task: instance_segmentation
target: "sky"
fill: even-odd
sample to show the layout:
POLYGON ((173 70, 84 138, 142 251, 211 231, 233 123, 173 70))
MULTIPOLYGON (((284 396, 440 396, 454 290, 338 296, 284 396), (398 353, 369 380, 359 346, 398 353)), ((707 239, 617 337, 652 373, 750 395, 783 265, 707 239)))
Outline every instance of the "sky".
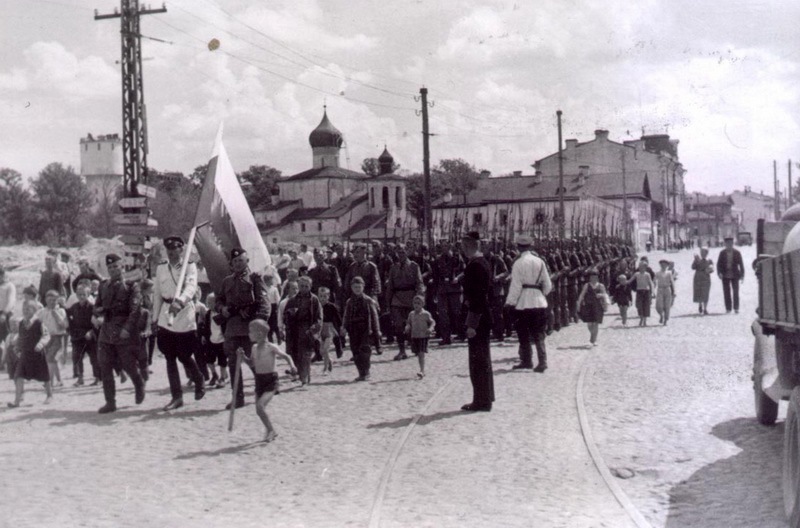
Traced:
MULTIPOLYGON (((188 172, 208 160, 219 124, 224 123, 224 142, 237 172, 256 164, 271 165, 287 176, 311 168, 308 135, 319 122, 325 104, 331 121, 345 136, 341 165, 358 171, 363 158, 379 156, 385 144, 403 170, 422 171, 422 144, 419 89, 429 89, 431 162, 457 157, 499 176, 518 170, 531 174, 533 162, 558 150, 556 110, 562 110, 564 139, 592 140, 596 128, 608 129, 612 140, 620 141, 663 132, 677 140, 690 192, 727 192, 745 187, 772 192, 772 160, 778 160, 778 176, 785 186, 788 159, 800 160, 800 30, 800 3, 795 0, 636 0, 463 0, 453 1, 411 0, 168 0, 166 13, 141 17, 144 78, 152 169, 188 172), (220 48, 209 50, 210 40, 218 39, 220 48)), ((53 160, 79 168, 79 139, 85 136, 121 132, 120 28, 118 19, 94 21, 94 10, 109 14, 120 3, 109 0, 0 0, 0 167, 10 167, 31 178, 53 160)))

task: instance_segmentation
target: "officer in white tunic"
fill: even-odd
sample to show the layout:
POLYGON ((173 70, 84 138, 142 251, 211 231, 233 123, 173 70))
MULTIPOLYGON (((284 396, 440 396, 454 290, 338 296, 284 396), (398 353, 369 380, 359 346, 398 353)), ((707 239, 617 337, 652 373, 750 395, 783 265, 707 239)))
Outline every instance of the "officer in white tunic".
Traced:
POLYGON ((516 369, 533 369, 531 340, 536 347, 538 362, 534 372, 543 373, 547 368, 547 359, 545 343, 548 304, 546 296, 552 289, 551 280, 545 262, 532 249, 532 238, 525 235, 517 237, 516 241, 520 254, 512 267, 510 284, 506 304, 515 310, 516 328, 518 334, 520 363, 511 368, 516 369))
POLYGON ((194 262, 188 262, 183 286, 180 292, 176 291, 183 263, 184 240, 178 236, 171 236, 163 239, 168 259, 157 266, 154 284, 152 322, 156 329, 156 336, 158 348, 166 358, 167 372, 172 400, 164 407, 164 411, 177 409, 183 406, 183 394, 177 361, 180 360, 194 384, 195 400, 200 400, 205 394, 204 379, 193 357, 197 345, 196 316, 194 298, 198 288, 197 279, 197 268, 194 262))

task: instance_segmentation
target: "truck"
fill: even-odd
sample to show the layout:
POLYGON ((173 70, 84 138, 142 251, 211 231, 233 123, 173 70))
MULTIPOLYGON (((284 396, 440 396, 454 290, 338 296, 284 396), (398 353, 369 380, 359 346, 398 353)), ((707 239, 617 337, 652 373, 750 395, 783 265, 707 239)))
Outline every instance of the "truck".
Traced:
POLYGON ((758 281, 758 303, 757 318, 751 326, 754 336, 753 385, 756 416, 761 425, 773 426, 778 418, 779 402, 788 400, 788 408, 785 422, 784 437, 782 482, 785 513, 791 528, 800 528, 800 203, 787 210, 779 221, 769 222, 763 219, 758 221, 756 234, 757 258, 753 265, 758 281))

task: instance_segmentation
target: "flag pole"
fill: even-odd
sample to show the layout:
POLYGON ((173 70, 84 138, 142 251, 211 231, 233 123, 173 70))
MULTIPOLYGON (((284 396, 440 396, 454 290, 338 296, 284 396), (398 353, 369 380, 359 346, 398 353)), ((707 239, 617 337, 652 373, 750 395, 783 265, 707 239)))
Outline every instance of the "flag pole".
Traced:
MULTIPOLYGON (((178 280, 176 284, 175 294, 173 299, 176 299, 182 295, 187 269, 197 231, 201 227, 209 223, 210 222, 204 222, 200 224, 192 227, 184 254, 181 269, 178 280)), ((170 312, 168 315, 168 326, 172 326, 176 315, 170 312)))

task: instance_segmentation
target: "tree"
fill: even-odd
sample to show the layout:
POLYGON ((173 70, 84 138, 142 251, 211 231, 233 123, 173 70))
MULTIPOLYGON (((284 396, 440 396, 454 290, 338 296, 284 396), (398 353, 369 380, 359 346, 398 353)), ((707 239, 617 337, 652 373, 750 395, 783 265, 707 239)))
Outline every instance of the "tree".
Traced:
POLYGON ((266 165, 252 165, 245 171, 236 175, 239 181, 250 209, 253 210, 260 206, 265 205, 270 203, 273 190, 277 187, 277 182, 281 175, 281 171, 266 165))
POLYGON ((451 189, 456 194, 466 194, 477 187, 481 172, 477 171, 475 167, 462 159, 445 159, 440 161, 436 168, 433 171, 442 182, 446 188, 451 189))
MULTIPOLYGON (((202 187, 204 181, 208 170, 209 163, 205 163, 196 167, 190 175, 188 176, 188 180, 194 184, 202 187)), ((168 174, 174 174, 173 172, 168 174)))
POLYGON ((71 166, 64 167, 61 163, 49 163, 32 182, 33 198, 37 217, 33 223, 35 231, 34 238, 50 243, 73 245, 80 243, 87 231, 92 203, 91 195, 85 183, 71 166))
POLYGON ((23 242, 29 235, 29 221, 32 215, 33 206, 30 192, 23 187, 21 174, 15 170, 8 168, 0 168, 0 239, 6 240, 10 239, 18 243, 23 242))
MULTIPOLYGON (((148 184, 157 189, 156 198, 148 201, 148 205, 151 209, 154 217, 159 223, 159 237, 164 237, 176 234, 185 236, 191 228, 194 221, 202 189, 196 178, 200 167, 198 167, 193 174, 194 180, 186 177, 180 172, 161 172, 151 169, 149 175, 148 184)), ((206 171, 202 171, 204 177, 206 171)))
MULTIPOLYGON (((361 168, 362 172, 369 176, 374 177, 378 176, 381 172, 379 159, 373 157, 371 158, 366 158, 362 161, 361 168)), ((391 172, 395 173, 399 170, 400 166, 399 164, 393 162, 391 172)))
POLYGON ((95 195, 94 200, 94 204, 89 230, 92 235, 98 237, 110 237, 114 235, 115 228, 114 215, 122 212, 118 204, 119 200, 123 195, 123 188, 121 178, 114 176, 106 175, 108 176, 101 176, 99 181, 95 184, 94 189, 95 195))

